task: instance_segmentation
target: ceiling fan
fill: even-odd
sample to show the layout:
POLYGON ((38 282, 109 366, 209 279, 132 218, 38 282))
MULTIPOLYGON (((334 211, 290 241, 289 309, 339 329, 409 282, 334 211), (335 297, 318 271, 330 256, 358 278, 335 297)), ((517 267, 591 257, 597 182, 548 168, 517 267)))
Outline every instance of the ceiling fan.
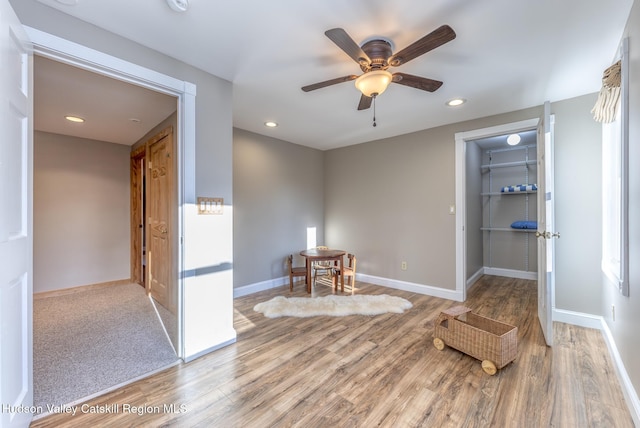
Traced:
POLYGON ((341 28, 336 28, 325 31, 325 35, 354 60, 358 63, 363 72, 360 76, 350 75, 308 85, 301 88, 305 92, 311 91, 344 82, 355 80, 355 84, 362 94, 357 110, 369 109, 373 100, 385 90, 391 82, 434 93, 444 82, 399 72, 391 73, 386 70, 390 67, 398 67, 454 39, 456 35, 453 29, 447 25, 443 25, 420 39, 394 54, 390 42, 382 38, 378 38, 365 42, 361 47, 341 28))

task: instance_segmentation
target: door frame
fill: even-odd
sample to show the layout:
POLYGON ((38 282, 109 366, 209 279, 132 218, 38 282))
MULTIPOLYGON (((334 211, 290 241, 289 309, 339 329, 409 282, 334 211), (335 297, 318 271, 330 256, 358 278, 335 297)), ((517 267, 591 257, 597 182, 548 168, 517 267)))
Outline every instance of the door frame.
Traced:
POLYGON ((131 280, 145 288, 146 274, 143 261, 145 256, 143 248, 145 247, 144 230, 144 185, 144 179, 146 164, 146 144, 130 152, 130 190, 131 194, 130 201, 130 233, 131 249, 130 260, 131 280))
POLYGON ((466 192, 466 143, 477 139, 520 132, 522 131, 536 129, 541 118, 533 118, 520 121, 458 133, 455 134, 455 180, 456 230, 455 236, 456 244, 456 293, 459 301, 465 301, 468 286, 466 278, 467 259, 466 250, 466 192))
POLYGON ((177 128, 175 134, 177 151, 176 172, 178 195, 178 232, 174 244, 177 248, 178 288, 177 316, 178 320, 178 347, 176 351, 179 358, 184 358, 184 321, 183 304, 185 264, 184 259, 184 242, 185 221, 187 201, 195 201, 195 149, 196 145, 195 126, 196 109, 195 105, 196 87, 193 83, 180 80, 147 68, 95 50, 27 26, 24 27, 33 45, 33 52, 38 55, 102 75, 176 97, 178 101, 177 118, 177 128))

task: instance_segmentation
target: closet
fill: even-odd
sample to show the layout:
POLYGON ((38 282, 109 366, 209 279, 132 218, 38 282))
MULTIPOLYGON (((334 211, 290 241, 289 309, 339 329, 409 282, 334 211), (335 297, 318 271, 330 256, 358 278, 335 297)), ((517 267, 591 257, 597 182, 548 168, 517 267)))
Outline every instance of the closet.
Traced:
POLYGON ((529 138, 523 138, 520 144, 512 146, 506 145, 506 137, 492 137, 491 141, 476 141, 478 153, 476 164, 466 166, 476 169, 474 176, 480 181, 476 187, 480 194, 473 198, 480 203, 480 209, 475 211, 482 218, 475 221, 479 225, 482 247, 482 263, 485 274, 535 279, 537 271, 537 243, 535 235, 537 228, 537 169, 535 133, 529 138))

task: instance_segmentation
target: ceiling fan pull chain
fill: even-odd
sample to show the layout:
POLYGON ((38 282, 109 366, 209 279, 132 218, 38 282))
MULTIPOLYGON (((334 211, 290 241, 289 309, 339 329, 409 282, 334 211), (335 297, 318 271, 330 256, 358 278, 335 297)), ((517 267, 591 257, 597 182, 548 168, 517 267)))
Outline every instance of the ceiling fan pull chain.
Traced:
POLYGON ((377 127, 375 115, 376 114, 375 105, 376 98, 375 93, 372 98, 373 98, 373 127, 377 127))

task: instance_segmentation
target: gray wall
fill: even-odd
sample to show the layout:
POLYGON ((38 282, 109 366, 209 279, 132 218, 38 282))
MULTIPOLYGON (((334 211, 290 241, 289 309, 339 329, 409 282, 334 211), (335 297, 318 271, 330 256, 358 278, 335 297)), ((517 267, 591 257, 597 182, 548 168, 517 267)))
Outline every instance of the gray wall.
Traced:
POLYGON ((597 99, 597 93, 552 104, 552 112, 555 116, 555 189, 556 193, 555 206, 556 231, 561 232, 561 238, 555 240, 556 258, 556 307, 572 311, 600 315, 600 295, 602 215, 601 203, 602 133, 600 125, 592 119, 590 111, 597 99))
MULTIPOLYGON (((448 215, 448 208, 455 200, 454 134, 541 116, 541 107, 529 109, 422 131, 398 137, 327 151, 322 155, 315 150, 235 129, 234 144, 235 215, 234 248, 236 287, 273 279, 282 275, 282 256, 305 246, 304 231, 311 221, 318 226, 318 242, 359 254, 359 273, 455 290, 455 243, 454 216, 448 215), (324 189, 312 186, 324 177, 324 189), (266 258, 258 256, 266 247, 270 255, 266 258), (402 272, 400 263, 407 260, 408 269, 402 272), (324 243, 322 229, 324 213, 324 243)), ((600 285, 601 185, 601 134, 599 125, 592 120, 590 113, 597 94, 552 103, 552 112, 555 116, 556 228, 563 235, 556 243, 556 306, 561 309, 598 315, 602 314, 600 285)), ((482 250, 476 250, 475 257, 469 256, 469 275, 481 264, 482 250)))
POLYGON ((35 293, 130 278, 130 227, 129 146, 35 131, 34 136, 34 275, 33 288, 35 293))
MULTIPOLYGON (((323 172, 323 152, 313 149, 237 129, 234 129, 233 163, 234 167, 234 286, 239 287, 285 276, 285 257, 289 254, 297 255, 300 250, 307 248, 307 227, 317 227, 317 246, 324 243, 323 197, 324 193, 323 172)), ((294 260, 295 265, 301 265, 305 262, 298 255, 294 260)))
POLYGON ((365 274, 448 289, 455 289, 455 241, 454 236, 455 216, 448 214, 449 205, 455 204, 454 181, 454 129, 448 126, 328 151, 325 160, 325 235, 329 246, 346 249, 358 256, 358 271, 365 274), (401 270, 401 261, 407 261, 407 270, 401 270))
POLYGON ((640 171, 637 166, 640 158, 640 123, 637 119, 640 114, 640 47, 637 43, 640 39, 640 4, 634 2, 625 33, 630 39, 629 48, 629 60, 630 82, 629 93, 630 97, 629 114, 630 118, 629 133, 629 164, 630 168, 629 185, 629 248, 630 272, 629 297, 624 297, 620 295, 615 287, 602 279, 602 312, 612 333, 624 364, 634 387, 636 391, 640 391, 640 359, 637 355, 640 351, 640 342, 638 332, 640 324, 640 261, 640 226, 636 220, 640 217, 640 171), (614 322, 611 309, 611 305, 615 305, 616 318, 614 322))

